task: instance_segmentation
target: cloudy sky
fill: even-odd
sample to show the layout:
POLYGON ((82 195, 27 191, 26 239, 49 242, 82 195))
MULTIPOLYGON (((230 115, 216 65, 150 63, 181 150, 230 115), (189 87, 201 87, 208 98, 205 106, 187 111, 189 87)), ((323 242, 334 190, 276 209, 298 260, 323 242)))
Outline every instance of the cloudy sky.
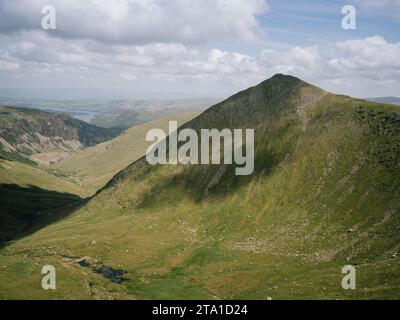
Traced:
POLYGON ((66 88, 86 92, 88 96, 106 92, 115 96, 146 97, 192 97, 203 96, 224 97, 255 84, 277 73, 291 74, 331 91, 359 97, 386 96, 400 96, 400 0, 319 0, 276 0, 0 0, 0 88, 21 88, 46 92, 66 88), (56 8, 56 30, 42 30, 42 7, 50 4, 56 8), (349 4, 356 8, 356 30, 342 29, 342 7, 349 4))

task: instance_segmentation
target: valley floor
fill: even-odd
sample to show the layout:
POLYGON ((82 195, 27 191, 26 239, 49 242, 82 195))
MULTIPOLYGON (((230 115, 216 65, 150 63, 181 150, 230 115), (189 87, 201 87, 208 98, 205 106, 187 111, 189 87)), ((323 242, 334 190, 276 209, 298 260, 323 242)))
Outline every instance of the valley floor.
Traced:
MULTIPOLYGON (((233 165, 162 165, 150 166, 144 159, 135 161, 117 174, 100 189, 93 197, 77 203, 69 210, 54 210, 56 220, 51 214, 43 216, 39 227, 7 243, 0 250, 0 299, 400 299, 400 169, 400 108, 330 94, 293 77, 277 75, 257 86, 244 91, 213 107, 185 125, 197 130, 204 128, 256 128, 254 172, 251 176, 236 176, 233 165), (55 267, 57 278, 57 290, 43 290, 41 269, 47 264, 55 267), (342 267, 350 265, 356 268, 356 290, 342 289, 342 267)), ((89 168, 96 160, 97 153, 117 149, 102 147, 85 151, 81 159, 90 154, 89 168)), ((99 169, 93 171, 99 176, 113 172, 108 165, 99 169)), ((72 172, 79 169, 79 165, 65 162, 72 172)), ((117 155, 110 153, 107 162, 117 155)))

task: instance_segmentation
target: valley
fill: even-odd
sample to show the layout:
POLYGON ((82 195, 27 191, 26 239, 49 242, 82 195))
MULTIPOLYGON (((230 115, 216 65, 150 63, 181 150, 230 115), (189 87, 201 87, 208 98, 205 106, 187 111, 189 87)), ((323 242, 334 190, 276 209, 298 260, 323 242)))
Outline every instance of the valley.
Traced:
POLYGON ((164 129, 168 128, 169 119, 173 119, 181 125, 190 120, 198 115, 198 113, 183 113, 178 115, 151 121, 128 129, 117 138, 85 149, 51 166, 50 169, 63 173, 73 178, 84 191, 85 196, 91 196, 99 190, 114 176, 120 171, 143 156, 150 144, 145 139, 147 132, 153 128, 164 129))
POLYGON ((76 119, 81 120, 94 125, 107 128, 116 128, 127 129, 137 125, 162 118, 170 117, 184 113, 202 112, 212 105, 218 102, 220 99, 207 97, 201 98, 173 99, 116 99, 100 100, 96 99, 66 100, 21 99, 0 97, 0 105, 5 105, 17 108, 31 109, 68 115, 76 119))
MULTIPOLYGON (((0 242, 13 239, 25 230, 29 230, 34 225, 46 224, 58 217, 58 212, 64 213, 64 208, 69 208, 84 202, 86 198, 92 196, 108 182, 113 176, 143 155, 148 147, 144 139, 146 132, 152 128, 163 128, 168 126, 168 119, 160 119, 123 131, 119 129, 108 129, 92 126, 63 115, 55 114, 41 111, 0 107, 0 123, 5 126, 0 127, 3 137, 0 146, 0 157, 0 186, 2 197, 0 204, 0 242), (75 128, 59 126, 64 120, 79 124, 83 128, 89 128, 87 138, 79 130, 76 135, 75 128), (37 140, 36 135, 42 131, 48 132, 45 143, 44 138, 37 140), (21 134, 11 134, 19 131, 15 128, 23 128, 21 134), (105 142, 99 143, 116 135, 122 133, 113 139, 105 142), (51 126, 57 127, 58 133, 53 133, 51 126), (103 132, 110 132, 110 136, 102 137, 103 132), (97 130, 101 134, 96 138, 97 130)), ((197 113, 184 113, 173 118, 181 124, 198 115, 197 113)))
POLYGON ((32 109, 12 108, 0 106, 0 154, 1 158, 9 160, 17 160, 32 164, 39 162, 43 164, 48 164, 56 162, 79 150, 117 137, 123 130, 114 127, 109 129, 95 126, 73 118, 67 115, 46 112, 32 109))
POLYGON ((187 113, 180 116, 178 133, 187 127, 199 133, 203 129, 255 129, 254 173, 248 176, 235 176, 235 165, 149 165, 143 156, 147 146, 144 137, 151 127, 168 128, 169 117, 133 127, 115 139, 87 148, 47 168, 38 168, 10 159, 2 160, 0 170, 1 184, 30 185, 28 172, 41 188, 78 195, 77 201, 62 209, 51 208, 57 217, 45 214, 38 227, 4 244, 0 251, 0 299, 290 299, 400 299, 399 229, 400 225, 400 107, 332 94, 292 76, 278 74, 215 105, 200 114, 187 113), (53 265, 57 271, 57 290, 44 291, 40 286, 42 265, 53 265), (346 265, 355 265, 357 270, 357 290, 343 290, 341 286, 342 268, 346 265), (36 170, 48 170, 47 180, 39 185, 36 170))

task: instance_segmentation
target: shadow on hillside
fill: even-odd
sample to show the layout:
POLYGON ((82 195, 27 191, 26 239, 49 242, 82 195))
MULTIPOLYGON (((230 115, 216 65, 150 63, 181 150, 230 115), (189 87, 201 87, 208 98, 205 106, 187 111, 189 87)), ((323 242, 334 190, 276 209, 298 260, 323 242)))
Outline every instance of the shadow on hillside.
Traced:
MULTIPOLYGON (((180 201, 184 196, 189 197, 194 201, 199 203, 205 200, 219 201, 228 195, 245 189, 248 184, 266 179, 276 170, 289 164, 303 134, 302 128, 303 124, 298 119, 297 115, 293 114, 288 114, 276 119, 272 122, 265 122, 255 128, 254 155, 254 171, 249 175, 237 175, 235 171, 238 166, 231 164, 227 165, 223 164, 209 165, 189 165, 179 172, 174 174, 174 169, 159 183, 154 185, 141 200, 138 206, 142 208, 162 205, 166 203, 172 204, 180 201)), ((153 170, 142 170, 144 175, 153 172, 153 170)), ((225 151, 221 148, 221 160, 225 151)), ((206 122, 203 127, 207 127, 206 122)))
POLYGON ((179 201, 177 197, 184 195, 189 197, 194 201, 199 203, 206 199, 219 201, 229 194, 233 193, 243 188, 255 179, 259 181, 264 178, 267 178, 273 171, 285 158, 285 154, 274 154, 269 150, 265 149, 257 151, 254 164, 254 171, 251 175, 245 176, 239 176, 235 174, 236 165, 195 165, 187 166, 184 170, 177 174, 173 174, 169 177, 153 187, 137 205, 142 208, 150 207, 157 203, 158 199, 163 199, 160 201, 179 201), (171 194, 163 196, 164 193, 168 193, 171 189, 177 192, 175 199, 171 194))
POLYGON ((7 242, 21 238, 31 234, 46 226, 66 217, 80 206, 85 203, 85 200, 73 194, 50 191, 33 186, 22 187, 14 184, 0 184, 0 249, 6 246, 7 242))

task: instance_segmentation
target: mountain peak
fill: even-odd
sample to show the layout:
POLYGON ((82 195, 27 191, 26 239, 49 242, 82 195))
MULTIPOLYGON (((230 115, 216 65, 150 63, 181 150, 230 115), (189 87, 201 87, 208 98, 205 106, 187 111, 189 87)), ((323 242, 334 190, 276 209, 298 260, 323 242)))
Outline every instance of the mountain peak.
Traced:
POLYGON ((276 83, 274 84, 280 83, 289 85, 290 84, 294 85, 295 84, 301 84, 299 83, 305 84, 309 84, 301 79, 291 75, 281 74, 283 73, 279 73, 263 81, 261 84, 266 83, 276 83))
POLYGON ((278 73, 276 74, 269 79, 295 79, 296 79, 300 81, 302 80, 298 78, 291 75, 281 74, 283 73, 278 73))
POLYGON ((293 76, 281 74, 277 74, 272 77, 252 87, 246 89, 211 107, 199 117, 187 123, 184 127, 190 127, 198 129, 203 128, 254 128, 278 115, 296 110, 299 103, 301 103, 303 95, 306 93, 308 102, 318 101, 318 96, 322 96, 324 92, 323 90, 299 79, 293 76))

